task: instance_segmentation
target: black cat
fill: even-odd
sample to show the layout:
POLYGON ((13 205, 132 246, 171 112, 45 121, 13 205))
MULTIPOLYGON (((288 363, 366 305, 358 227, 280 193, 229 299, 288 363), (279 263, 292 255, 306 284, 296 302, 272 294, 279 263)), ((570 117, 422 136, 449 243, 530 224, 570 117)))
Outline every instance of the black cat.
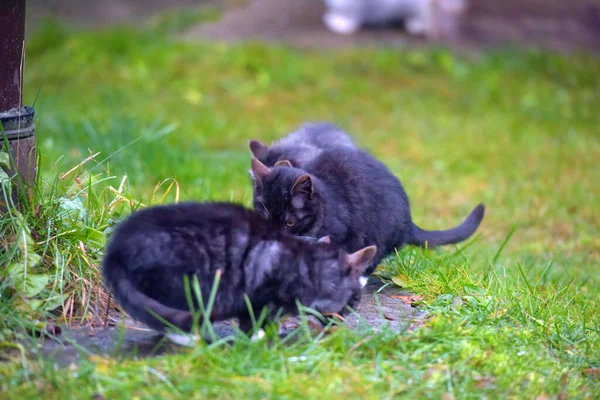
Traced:
POLYGON ((286 234, 256 213, 240 206, 226 203, 182 203, 174 205, 157 206, 135 212, 118 226, 108 245, 102 266, 104 280, 119 304, 133 317, 160 331, 165 330, 165 326, 152 312, 184 331, 190 331, 193 322, 184 285, 184 274, 192 281, 194 275, 198 278, 204 304, 208 303, 208 297, 218 270, 221 277, 210 320, 215 321, 238 317, 241 330, 248 331, 252 328, 248 309, 243 298, 246 293, 257 315, 266 306, 292 313, 296 310, 296 300, 322 313, 344 313, 346 306, 355 307, 360 299, 362 280, 361 276, 376 253, 376 246, 369 246, 350 255, 329 243, 329 238, 323 238, 318 241, 308 241, 286 234))
POLYGON ((291 234, 302 236, 318 237, 329 235, 332 242, 350 252, 361 248, 368 244, 376 244, 378 251, 367 271, 369 275, 382 259, 405 244, 433 247, 461 242, 474 233, 484 217, 484 206, 480 203, 460 226, 444 231, 425 231, 412 222, 408 198, 399 180, 380 162, 365 151, 343 147, 323 151, 300 169, 282 163, 272 168, 266 166, 256 158, 252 159, 252 173, 254 185, 254 209, 291 234))
POLYGON ((352 139, 347 133, 337 126, 331 123, 325 122, 309 122, 303 124, 297 129, 269 147, 262 142, 257 140, 250 140, 249 146, 254 156, 261 162, 269 167, 277 165, 286 165, 290 166, 301 167, 320 155, 322 151, 341 147, 355 149, 356 147, 352 139))

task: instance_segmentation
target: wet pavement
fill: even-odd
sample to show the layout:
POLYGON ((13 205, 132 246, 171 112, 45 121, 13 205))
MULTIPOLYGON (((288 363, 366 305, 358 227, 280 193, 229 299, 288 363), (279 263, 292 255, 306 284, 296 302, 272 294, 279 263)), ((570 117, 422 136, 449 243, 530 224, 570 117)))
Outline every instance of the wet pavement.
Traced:
MULTIPOLYGON (((69 365, 93 354, 117 358, 128 357, 143 358, 181 351, 181 347, 172 343, 162 335, 141 324, 126 318, 116 326, 74 329, 62 327, 62 332, 56 340, 46 338, 41 347, 43 358, 52 358, 58 365, 69 365)), ((422 323, 426 314, 410 304, 411 294, 391 285, 386 286, 376 278, 371 278, 355 314, 347 315, 344 322, 350 328, 370 327, 376 331, 385 328, 400 331, 422 323)), ((218 339, 235 335, 236 329, 233 322, 226 321, 212 325, 218 339)), ((289 334, 298 325, 296 320, 289 318, 280 325, 280 335, 289 334)))

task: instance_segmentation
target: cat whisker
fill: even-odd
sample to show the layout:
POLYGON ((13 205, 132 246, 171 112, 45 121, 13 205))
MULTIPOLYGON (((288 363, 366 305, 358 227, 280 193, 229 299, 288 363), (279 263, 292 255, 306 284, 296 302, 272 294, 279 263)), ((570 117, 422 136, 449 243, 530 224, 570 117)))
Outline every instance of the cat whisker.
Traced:
POLYGON ((272 218, 271 217, 271 215, 268 209, 264 203, 264 202, 261 201, 259 202, 260 204, 263 208, 266 214, 268 219, 272 218))

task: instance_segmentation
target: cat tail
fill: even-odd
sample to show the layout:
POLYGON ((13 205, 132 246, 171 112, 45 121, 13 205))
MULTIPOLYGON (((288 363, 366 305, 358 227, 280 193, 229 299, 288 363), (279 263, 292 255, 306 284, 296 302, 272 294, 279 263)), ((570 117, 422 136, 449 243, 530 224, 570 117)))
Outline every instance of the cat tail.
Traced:
POLYGON ((113 257, 108 256, 104 261, 103 270, 105 281, 112 290, 113 295, 121 307, 133 318, 146 324, 157 331, 164 331, 167 326, 160 320, 157 316, 183 331, 189 332, 192 328, 193 316, 191 312, 184 310, 173 308, 163 304, 156 300, 149 297, 136 288, 131 281, 124 266, 117 260, 113 257))
POLYGON ((478 204, 461 224, 451 229, 440 231, 431 231, 423 230, 413 223, 412 226, 412 236, 408 239, 408 244, 431 248, 442 245, 453 244, 463 241, 470 237, 478 228, 484 216, 485 208, 483 204, 478 204))

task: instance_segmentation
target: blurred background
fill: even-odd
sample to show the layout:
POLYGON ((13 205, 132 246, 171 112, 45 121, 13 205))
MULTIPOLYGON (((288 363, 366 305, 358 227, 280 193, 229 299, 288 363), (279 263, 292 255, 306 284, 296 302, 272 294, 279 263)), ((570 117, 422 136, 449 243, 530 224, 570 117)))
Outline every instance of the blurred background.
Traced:
POLYGON ((432 35, 435 29, 442 31, 437 39, 457 40, 460 45, 478 46, 496 44, 517 44, 521 46, 541 46, 559 50, 592 49, 598 51, 600 47, 600 4, 595 0, 507 0, 503 1, 487 0, 237 0, 107 0, 100 2, 83 2, 75 0, 29 0, 28 5, 28 16, 34 26, 39 19, 47 16, 58 18, 64 23, 82 27, 98 27, 119 23, 138 23, 164 12, 184 12, 191 26, 181 34, 188 39, 219 39, 228 40, 257 39, 315 47, 331 46, 335 47, 362 44, 392 44, 421 43, 404 34, 401 29, 409 16, 421 13, 423 9, 431 8, 437 27, 431 27, 425 35, 432 35), (348 37, 330 32, 323 20, 328 11, 342 18, 363 20, 373 29, 363 29, 348 37), (197 11, 198 7, 211 7, 218 11, 218 21, 193 27, 191 14, 197 11))

